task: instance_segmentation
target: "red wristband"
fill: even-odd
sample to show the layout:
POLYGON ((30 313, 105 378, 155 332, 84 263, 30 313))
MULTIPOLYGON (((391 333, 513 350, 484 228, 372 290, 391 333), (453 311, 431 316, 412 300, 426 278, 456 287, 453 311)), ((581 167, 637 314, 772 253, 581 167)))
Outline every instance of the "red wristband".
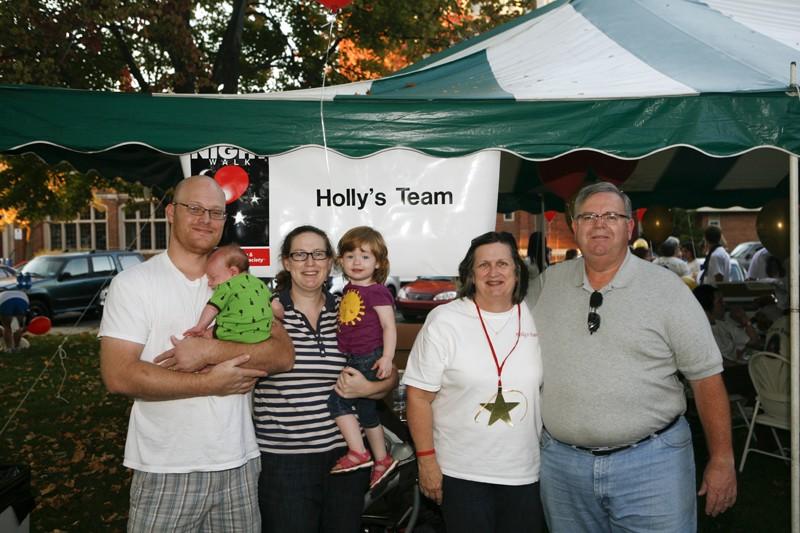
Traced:
POLYGON ((420 457, 434 455, 436 450, 432 448, 432 449, 420 451, 416 451, 415 453, 416 457, 420 457))

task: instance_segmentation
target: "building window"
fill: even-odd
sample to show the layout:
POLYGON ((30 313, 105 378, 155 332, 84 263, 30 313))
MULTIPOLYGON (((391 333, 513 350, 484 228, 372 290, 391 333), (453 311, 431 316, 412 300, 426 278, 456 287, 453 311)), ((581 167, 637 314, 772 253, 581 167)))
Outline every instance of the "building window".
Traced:
POLYGON ((52 250, 104 250, 108 249, 107 240, 107 220, 106 213, 92 206, 88 206, 80 212, 77 219, 70 221, 57 221, 47 220, 46 225, 46 237, 48 241, 48 247, 52 250))
POLYGON ((708 220, 708 226, 712 226, 721 227, 720 219, 719 215, 709 215, 708 220))
POLYGON ((123 232, 123 240, 126 249, 147 252, 156 252, 166 250, 170 227, 165 216, 165 205, 142 201, 126 205, 122 208, 123 232))
POLYGON ((503 216, 503 221, 506 222, 513 222, 515 219, 515 214, 516 213, 513 212, 509 213, 504 213, 503 216))

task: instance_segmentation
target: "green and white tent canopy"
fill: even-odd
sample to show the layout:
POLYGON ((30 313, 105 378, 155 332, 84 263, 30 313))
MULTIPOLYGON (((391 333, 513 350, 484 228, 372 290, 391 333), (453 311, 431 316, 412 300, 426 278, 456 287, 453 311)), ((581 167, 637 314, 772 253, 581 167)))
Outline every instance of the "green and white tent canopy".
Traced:
POLYGON ((787 196, 788 154, 800 154, 800 95, 790 85, 790 63, 800 60, 800 4, 795 0, 560 0, 385 78, 320 89, 249 95, 151 95, 82 91, 23 86, 0 86, 0 152, 9 153, 32 151, 49 160, 67 159, 80 169, 93 168, 153 185, 170 185, 181 176, 177 156, 217 144, 235 145, 260 155, 277 155, 305 146, 322 145, 351 157, 366 157, 382 150, 404 148, 440 157, 453 157, 490 149, 503 150, 500 209, 539 209, 540 197, 556 209, 587 176, 617 180, 639 205, 654 203, 682 206, 759 206, 774 196, 787 196))

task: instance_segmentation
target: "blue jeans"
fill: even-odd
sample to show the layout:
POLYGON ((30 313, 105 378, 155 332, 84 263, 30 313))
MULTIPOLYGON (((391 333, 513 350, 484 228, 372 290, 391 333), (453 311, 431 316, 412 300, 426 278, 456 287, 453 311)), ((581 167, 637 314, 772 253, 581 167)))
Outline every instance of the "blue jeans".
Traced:
POLYGON ((547 525, 552 533, 596 532, 657 532, 672 533, 696 531, 696 507, 695 470, 691 434, 688 422, 682 417, 672 428, 636 446, 605 456, 597 456, 556 440, 545 431, 541 440, 541 493, 547 525))
POLYGON ((262 533, 357 533, 360 529, 361 516, 370 476, 370 469, 364 469, 348 473, 330 475, 331 468, 343 453, 342 447, 327 452, 307 454, 279 454, 261 453, 262 468, 258 486, 259 507, 262 514, 262 533))
MULTIPOLYGON (((380 425, 377 410, 377 400, 362 398, 347 399, 340 396, 333 390, 328 399, 328 405, 331 417, 335 419, 340 416, 353 414, 357 412, 360 425, 364 428, 374 428, 380 425)), ((358 370, 370 381, 380 381, 376 372, 372 368, 375 363, 383 355, 382 347, 369 354, 361 355, 349 355, 346 366, 358 370)))

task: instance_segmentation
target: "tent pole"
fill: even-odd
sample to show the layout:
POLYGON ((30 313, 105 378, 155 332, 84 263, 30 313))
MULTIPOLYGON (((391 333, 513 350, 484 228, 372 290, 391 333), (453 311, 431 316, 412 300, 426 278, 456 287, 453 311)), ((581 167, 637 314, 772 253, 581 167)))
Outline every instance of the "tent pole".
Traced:
POLYGON ((545 216, 545 204, 543 194, 540 197, 540 216, 538 222, 540 225, 542 238, 540 240, 540 252, 543 259, 543 263, 546 262, 546 250, 547 246, 546 243, 548 235, 548 229, 549 231, 547 220, 545 216))
POLYGON ((799 249, 798 206, 798 157, 790 154, 789 167, 790 203, 790 223, 789 227, 790 249, 790 331, 791 377, 791 424, 791 521, 793 533, 800 533, 800 497, 798 483, 800 479, 800 455, 798 451, 798 439, 800 431, 800 372, 796 372, 800 365, 800 286, 798 286, 799 271, 798 258, 799 249))

